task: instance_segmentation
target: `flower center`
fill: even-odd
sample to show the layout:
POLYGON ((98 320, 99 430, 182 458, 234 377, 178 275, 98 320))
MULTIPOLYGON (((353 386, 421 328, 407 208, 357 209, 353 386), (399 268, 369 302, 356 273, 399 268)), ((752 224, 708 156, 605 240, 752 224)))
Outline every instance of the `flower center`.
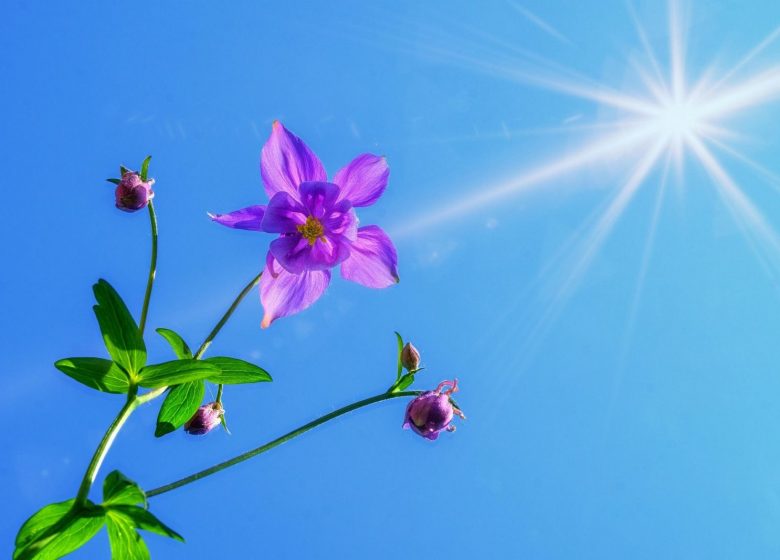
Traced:
POLYGON ((302 234, 302 236, 308 240, 309 244, 313 246, 315 244, 316 240, 324 236, 324 229, 322 223, 317 219, 310 215, 307 218, 305 223, 297 226, 298 231, 302 234))

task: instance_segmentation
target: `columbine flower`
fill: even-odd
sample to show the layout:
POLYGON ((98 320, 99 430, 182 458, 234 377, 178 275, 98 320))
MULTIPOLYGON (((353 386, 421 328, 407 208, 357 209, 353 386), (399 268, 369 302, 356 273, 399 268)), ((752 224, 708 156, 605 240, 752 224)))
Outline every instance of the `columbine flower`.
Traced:
POLYGON ((414 371, 418 369, 420 362, 420 352, 408 341, 404 346, 401 352, 401 365, 408 371, 414 371))
POLYGON ((403 428, 407 429, 411 428, 416 433, 430 440, 436 440, 440 432, 444 430, 451 432, 455 431, 455 426, 450 424, 454 415, 466 419, 461 410, 456 407, 450 400, 450 395, 458 390, 457 379, 450 381, 444 381, 433 391, 424 392, 411 401, 406 410, 403 428))
POLYGON ((147 206, 148 202, 155 196, 151 188, 154 183, 153 179, 144 182, 138 174, 131 171, 126 171, 122 176, 115 190, 116 207, 121 210, 128 212, 134 212, 147 206))
POLYGON ((221 423, 221 419, 225 412, 220 402, 212 402, 200 407, 192 417, 184 425, 184 430, 190 434, 195 435, 205 435, 221 423))
POLYGON ((270 246, 260 286, 261 300, 264 307, 263 328, 269 326, 275 319, 299 312, 313 304, 324 292, 330 281, 332 268, 340 264, 341 277, 372 288, 384 288, 398 282, 396 251, 389 237, 377 226, 359 227, 354 208, 368 206, 377 201, 387 186, 389 169, 384 158, 369 154, 360 155, 335 174, 331 183, 321 162, 302 140, 285 129, 277 120, 261 153, 261 176, 270 200, 268 205, 251 206, 227 214, 209 215, 213 220, 228 227, 281 234, 270 246))

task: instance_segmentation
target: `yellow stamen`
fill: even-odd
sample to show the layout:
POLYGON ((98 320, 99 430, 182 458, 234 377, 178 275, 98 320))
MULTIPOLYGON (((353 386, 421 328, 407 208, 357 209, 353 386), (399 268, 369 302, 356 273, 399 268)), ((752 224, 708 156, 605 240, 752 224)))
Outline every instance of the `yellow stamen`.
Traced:
POLYGON ((304 224, 297 226, 298 231, 302 234, 302 236, 308 240, 309 244, 313 246, 318 238, 324 237, 324 229, 320 221, 312 216, 308 216, 304 224))

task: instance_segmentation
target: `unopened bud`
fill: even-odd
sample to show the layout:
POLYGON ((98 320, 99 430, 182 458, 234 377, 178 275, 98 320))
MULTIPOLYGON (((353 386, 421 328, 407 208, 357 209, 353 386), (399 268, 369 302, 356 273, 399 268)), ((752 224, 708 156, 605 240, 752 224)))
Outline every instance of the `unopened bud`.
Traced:
POLYGON ((193 416, 184 425, 184 430, 188 433, 194 435, 202 435, 206 434, 219 425, 224 414, 224 410, 220 402, 211 402, 200 407, 193 416))
POLYGON ((408 371, 412 371, 417 370, 420 364, 420 353, 411 343, 407 342, 401 352, 401 362, 404 368, 408 371))
POLYGON ((128 212, 134 212, 147 206, 148 202, 155 196, 151 188, 154 183, 153 179, 144 182, 136 172, 128 171, 123 174, 115 191, 116 207, 121 210, 128 212))

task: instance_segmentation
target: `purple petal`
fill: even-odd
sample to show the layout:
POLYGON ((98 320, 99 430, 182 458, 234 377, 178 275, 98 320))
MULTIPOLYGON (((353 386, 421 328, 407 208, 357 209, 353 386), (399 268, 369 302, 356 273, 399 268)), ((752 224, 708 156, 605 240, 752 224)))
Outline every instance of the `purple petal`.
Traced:
POLYGON ((262 230, 271 233, 295 233, 298 231, 297 227, 305 222, 307 217, 305 208, 293 197, 285 192, 281 192, 274 195, 271 199, 266 210, 262 223, 262 230))
POLYGON ((225 214, 208 214, 212 220, 220 224, 231 228, 258 231, 262 231, 261 225, 266 208, 266 205, 256 205, 244 208, 225 214))
POLYGON ((297 199, 298 186, 305 181, 327 181, 327 176, 321 162, 302 140, 285 129, 279 121, 275 121, 269 139, 263 147, 261 155, 261 174, 267 195, 271 198, 278 192, 286 192, 297 199))
POLYGON ((341 236, 353 242, 357 239, 357 233, 359 221, 354 211, 348 201, 340 201, 334 206, 329 215, 325 217, 322 221, 323 226, 328 233, 341 236))
POLYGON ((275 277, 271 274, 267 265, 260 282, 261 301, 264 308, 264 315, 261 326, 266 329, 274 320, 300 312, 314 303, 325 292, 330 280, 330 271, 309 271, 294 275, 279 267, 273 267, 277 273, 275 277))
POLYGON ((349 200, 354 207, 368 206, 379 200, 387 185, 389 174, 389 168, 384 157, 379 157, 372 154, 361 154, 336 173, 333 181, 341 188, 341 199, 349 200))
POLYGON ((372 288, 385 288, 399 281, 397 270, 397 254, 392 242, 385 232, 377 226, 367 226, 358 229, 358 239, 350 246, 350 257, 341 264, 341 274, 344 278, 372 288))
POLYGON ((345 261, 350 255, 349 242, 338 236, 325 236, 318 239, 312 244, 300 234, 290 234, 282 236, 271 243, 269 248, 270 252, 282 267, 289 272, 295 274, 301 273, 306 270, 324 270, 332 268, 345 261))
POLYGON ((332 183, 324 182, 303 182, 299 188, 299 197, 308 214, 316 218, 321 219, 329 214, 339 196, 339 190, 338 186, 332 183))

